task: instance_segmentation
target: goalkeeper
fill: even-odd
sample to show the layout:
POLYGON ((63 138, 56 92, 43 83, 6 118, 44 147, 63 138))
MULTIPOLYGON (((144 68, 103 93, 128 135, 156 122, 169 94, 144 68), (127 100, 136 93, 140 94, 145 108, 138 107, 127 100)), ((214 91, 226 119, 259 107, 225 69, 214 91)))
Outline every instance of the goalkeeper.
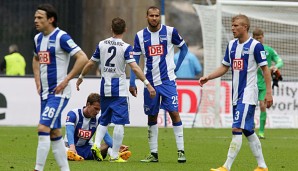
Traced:
MULTIPOLYGON (((272 74, 276 72, 284 65, 282 60, 273 48, 267 45, 263 44, 264 40, 264 33, 262 29, 256 28, 253 32, 253 38, 257 40, 261 43, 262 43, 266 52, 266 56, 268 64, 268 66, 270 69, 272 74), (276 65, 272 65, 272 60, 275 64, 276 65)), ((266 122, 266 115, 267 117, 266 108, 266 103, 265 105, 264 100, 266 93, 266 87, 264 78, 261 70, 259 67, 257 75, 258 81, 258 83, 257 81, 259 91, 258 96, 259 104, 261 112, 260 115, 260 121, 259 134, 258 132, 259 138, 263 139, 265 138, 264 133, 265 126, 266 122)))
MULTIPOLYGON (((100 106, 100 95, 96 93, 91 93, 87 99, 86 106, 80 108, 74 109, 68 112, 66 122, 66 128, 65 143, 68 149, 67 152, 68 160, 80 161, 85 159, 86 160, 93 160, 94 158, 91 149, 93 142, 92 138, 96 131, 97 126, 100 121, 100 114, 98 114, 101 109, 100 106)), ((113 143, 110 135, 109 135, 107 131, 104 137, 104 142, 101 146, 101 153, 104 159, 111 149, 113 143)), ((127 160, 131 155, 132 152, 128 151, 128 146, 122 145, 120 148, 120 155, 122 159, 127 160)))

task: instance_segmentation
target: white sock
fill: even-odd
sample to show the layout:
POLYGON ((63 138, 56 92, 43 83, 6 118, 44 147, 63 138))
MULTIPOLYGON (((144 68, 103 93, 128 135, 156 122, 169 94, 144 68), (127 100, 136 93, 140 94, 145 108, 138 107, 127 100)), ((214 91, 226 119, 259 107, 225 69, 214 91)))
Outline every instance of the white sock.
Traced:
POLYGON ((181 126, 173 126, 173 129, 176 141, 177 149, 179 150, 183 150, 184 152, 184 144, 183 129, 183 125, 179 125, 181 126))
POLYGON ((113 158, 117 158, 118 156, 119 150, 123 140, 124 134, 124 126, 122 125, 115 125, 113 132, 113 140, 112 155, 111 157, 113 158))
POLYGON ((36 161, 35 170, 42 171, 43 171, 46 161, 48 153, 50 149, 50 143, 51 145, 50 136, 48 135, 39 135, 38 138, 38 143, 37 150, 36 161))
POLYGON ((98 125, 96 130, 95 141, 96 146, 99 148, 101 147, 101 142, 103 139, 103 138, 107 131, 107 126, 98 125))
POLYGON ((157 124, 153 125, 152 125, 148 127, 148 139, 150 150, 150 152, 157 153, 158 151, 158 128, 157 124))
POLYGON ((256 134, 257 133, 253 133, 253 134, 247 137, 251 150, 256 159, 258 163, 258 166, 262 168, 267 168, 267 166, 264 159, 262 152, 262 149, 260 141, 256 134))
POLYGON ((242 134, 240 135, 233 135, 232 140, 230 144, 229 150, 228 152, 227 159, 224 165, 224 167, 225 167, 229 170, 230 170, 233 163, 237 155, 241 148, 242 144, 242 134))
POLYGON ((67 158, 67 154, 63 138, 62 137, 58 140, 52 141, 52 151, 54 155, 55 159, 59 166, 61 171, 70 171, 70 170, 67 158))

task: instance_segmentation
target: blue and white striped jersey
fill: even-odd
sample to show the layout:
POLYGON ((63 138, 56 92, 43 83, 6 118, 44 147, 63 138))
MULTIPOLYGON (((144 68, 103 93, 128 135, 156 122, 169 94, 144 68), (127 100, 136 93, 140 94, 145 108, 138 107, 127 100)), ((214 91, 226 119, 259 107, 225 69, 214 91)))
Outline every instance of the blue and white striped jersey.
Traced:
POLYGON ((266 54, 264 48, 262 44, 256 40, 250 37, 245 43, 239 44, 238 39, 231 40, 228 45, 225 54, 222 64, 226 65, 231 67, 232 71, 233 89, 232 88, 233 100, 233 105, 236 105, 238 103, 245 103, 253 105, 256 105, 258 101, 257 73, 258 66, 262 66, 267 65, 266 54))
MULTIPOLYGON (((74 138, 74 142, 75 146, 93 145, 93 142, 92 137, 94 134, 99 123, 100 118, 100 114, 98 114, 97 113, 96 118, 88 118, 84 117, 83 112, 83 108, 79 108, 71 110, 67 115, 66 124, 67 125, 72 125, 75 127, 74 138)), ((67 132, 66 131, 65 142, 68 142, 67 136, 67 132)))
POLYGON ((128 97, 128 90, 126 78, 125 68, 127 63, 135 62, 132 52, 133 51, 132 46, 126 43, 121 39, 110 37, 110 38, 100 41, 91 59, 92 60, 98 62, 100 61, 101 74, 102 76, 100 92, 101 96, 112 97, 128 97))
MULTIPOLYGON (((54 90, 57 86, 60 83, 64 80, 67 75, 67 71, 70 59, 70 56, 72 56, 76 53, 82 49, 72 40, 72 38, 64 31, 57 28, 50 34, 45 36, 41 32, 34 37, 35 49, 34 55, 39 57, 40 68, 41 90, 41 96, 43 100, 48 98, 48 94, 53 94, 54 90)), ((71 93, 70 84, 60 94, 56 94, 56 96, 70 98, 71 93)))
POLYGON ((182 37, 178 33, 178 31, 174 28, 162 24, 160 30, 156 32, 152 32, 147 28, 140 31, 136 34, 134 42, 134 55, 139 55, 143 54, 145 63, 144 69, 144 73, 146 77, 152 85, 156 86, 162 84, 162 82, 176 79, 176 74, 175 76, 174 70, 176 66, 174 62, 174 46, 181 47, 185 43, 182 37))

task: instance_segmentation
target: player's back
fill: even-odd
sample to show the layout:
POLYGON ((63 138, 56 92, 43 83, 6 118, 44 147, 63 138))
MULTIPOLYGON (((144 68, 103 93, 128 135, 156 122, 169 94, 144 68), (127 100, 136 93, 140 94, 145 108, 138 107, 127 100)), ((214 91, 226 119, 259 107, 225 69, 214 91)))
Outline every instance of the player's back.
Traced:
POLYGON ((104 40, 99 43, 97 48, 91 59, 98 62, 100 61, 101 65, 100 64, 102 78, 101 85, 101 95, 108 96, 128 96, 128 92, 126 82, 126 75, 125 71, 126 63, 133 61, 135 61, 132 55, 132 47, 121 39, 111 37, 104 40))

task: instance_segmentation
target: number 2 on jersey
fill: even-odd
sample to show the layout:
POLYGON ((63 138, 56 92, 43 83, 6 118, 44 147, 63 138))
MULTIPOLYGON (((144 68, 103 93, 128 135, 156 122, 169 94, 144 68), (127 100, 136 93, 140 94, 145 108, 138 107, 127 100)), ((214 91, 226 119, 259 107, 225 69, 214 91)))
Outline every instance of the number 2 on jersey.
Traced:
POLYGON ((115 64, 110 62, 112 61, 112 60, 116 55, 116 47, 115 46, 111 46, 110 48, 109 46, 108 53, 112 54, 111 55, 107 60, 105 64, 105 66, 110 67, 115 67, 115 64))

